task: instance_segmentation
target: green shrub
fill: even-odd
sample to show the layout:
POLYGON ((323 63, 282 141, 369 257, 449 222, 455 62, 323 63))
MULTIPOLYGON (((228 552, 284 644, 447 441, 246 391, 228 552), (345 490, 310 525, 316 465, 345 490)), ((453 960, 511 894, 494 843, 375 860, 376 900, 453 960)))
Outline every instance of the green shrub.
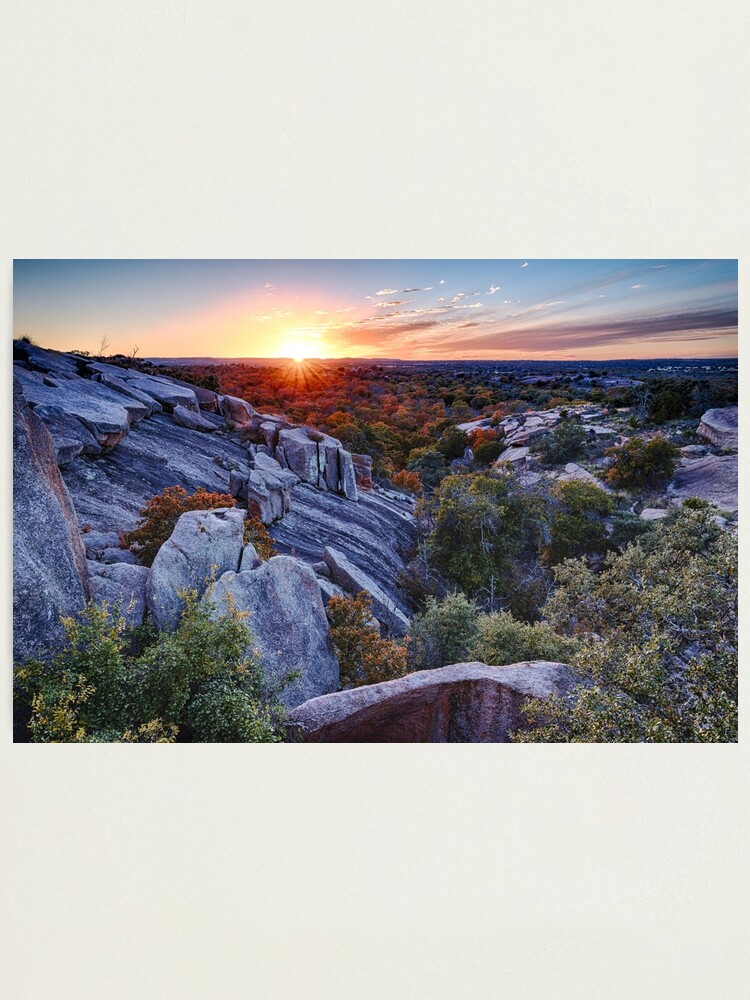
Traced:
POLYGON ((488 466, 495 462, 503 451, 504 447, 503 442, 496 440, 486 440, 479 443, 473 450, 475 462, 481 466, 488 466))
POLYGON ((408 471, 416 473, 424 487, 431 489, 435 489, 447 474, 447 465, 444 455, 435 449, 429 448, 417 449, 410 454, 407 467, 408 471))
POLYGON ((67 644, 48 660, 33 658, 15 668, 14 687, 16 710, 24 721, 25 735, 35 742, 110 742, 275 741, 281 738, 284 717, 276 689, 267 684, 259 658, 251 649, 252 638, 242 614, 232 608, 218 618, 210 602, 200 601, 194 591, 183 595, 185 606, 176 631, 154 634, 145 649, 134 654, 120 609, 92 603, 76 618, 63 619, 67 644))
POLYGON ((612 531, 609 537, 609 541, 612 546, 621 550, 641 536, 653 530, 653 522, 643 520, 639 517, 629 512, 617 511, 612 516, 612 531))
POLYGON ((476 638, 479 609, 461 593, 448 595, 441 600, 427 597, 425 611, 412 619, 409 650, 411 667, 416 670, 438 668, 446 665, 467 661, 470 650, 476 638))
POLYGON ((500 595, 504 593, 510 581, 509 574, 516 561, 526 556, 535 557, 546 523, 546 502, 541 493, 522 487, 514 475, 498 476, 477 474, 446 477, 435 491, 428 505, 434 527, 429 538, 429 554, 434 566, 443 573, 450 582, 472 597, 483 591, 500 595))
POLYGON ((576 641, 556 633, 547 622, 526 623, 516 620, 510 613, 504 611, 479 617, 477 624, 477 637, 473 650, 473 658, 488 664, 497 666, 526 661, 545 660, 566 662, 572 657, 578 646, 576 641))
POLYGON ((442 434, 437 445, 437 450, 449 461, 462 457, 468 444, 468 438, 466 433, 457 427, 453 426, 446 429, 442 434))
POLYGON ((617 487, 639 487, 648 486, 655 487, 663 484, 672 477, 680 455, 679 449, 660 434, 649 440, 639 437, 633 437, 621 447, 608 449, 607 453, 613 460, 606 474, 606 481, 611 485, 617 487))
POLYGON ((553 465, 566 463, 580 457, 585 452, 586 432, 576 417, 563 420, 549 433, 543 436, 537 450, 543 463, 547 465, 553 465))
POLYGON ((582 642, 571 663, 583 681, 567 698, 554 697, 525 707, 532 731, 515 735, 518 740, 541 742, 728 742, 737 740, 737 628, 737 541, 714 523, 710 510, 682 508, 671 513, 621 553, 608 555, 606 569, 597 576, 580 561, 566 561, 556 571, 558 587, 544 609, 552 628, 582 642))
POLYGON ((554 564, 568 558, 604 551, 608 546, 608 539, 602 518, 611 514, 614 507, 612 497, 596 484, 589 481, 572 479, 554 484, 551 491, 553 498, 557 502, 552 516, 550 528, 550 541, 544 552, 546 562, 554 564))

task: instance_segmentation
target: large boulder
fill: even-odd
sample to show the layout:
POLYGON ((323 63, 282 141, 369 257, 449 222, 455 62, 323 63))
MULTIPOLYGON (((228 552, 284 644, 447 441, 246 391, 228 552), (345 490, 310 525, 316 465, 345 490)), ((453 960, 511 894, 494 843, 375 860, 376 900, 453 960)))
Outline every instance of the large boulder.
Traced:
POLYGON ((176 423, 186 428, 203 432, 213 432, 217 429, 216 425, 207 420, 198 412, 196 412, 182 405, 176 405, 173 410, 172 415, 176 423))
POLYGON ((279 431, 276 458, 284 466, 296 474, 300 480, 322 489, 340 493, 352 500, 358 500, 355 472, 351 454, 344 449, 338 439, 303 426, 294 428, 285 428, 279 431))
POLYGON ((508 742, 510 733, 525 728, 527 724, 521 708, 527 698, 543 699, 553 694, 565 695, 575 683, 575 676, 567 665, 539 660, 498 667, 475 662, 416 672, 398 679, 338 692, 308 701, 289 714, 290 736, 304 742, 508 742))
POLYGON ((136 370, 123 368, 102 362, 92 362, 87 367, 91 373, 104 373, 124 381, 131 389, 135 389, 156 401, 168 412, 172 412, 175 406, 181 405, 196 412, 199 410, 199 404, 193 388, 165 377, 153 375, 147 375, 136 370))
POLYGON ((239 427, 249 425, 256 413, 253 407, 243 399, 227 395, 217 397, 219 410, 226 420, 239 427))
POLYGON ((143 624, 146 611, 146 586, 150 572, 147 567, 118 562, 113 564, 95 563, 91 565, 90 589, 92 598, 100 602, 106 602, 110 608, 119 605, 127 625, 132 628, 143 624))
POLYGON ((248 612, 247 622, 267 675, 271 681, 278 682, 291 671, 299 672, 299 676, 281 693, 281 700, 290 708, 324 693, 335 691, 339 685, 339 666, 333 648, 318 581, 312 569, 290 556, 276 556, 254 569, 237 573, 228 572, 221 576, 208 593, 218 613, 223 613, 231 602, 241 611, 248 612))
POLYGON ((723 450, 736 450, 738 446, 738 406, 709 409, 702 417, 697 430, 698 435, 707 440, 716 447, 723 450))
POLYGON ((372 599, 372 612, 376 619, 395 635, 404 635, 409 629, 409 619, 380 587, 372 577, 349 560, 343 552, 328 545, 323 552, 323 560, 328 567, 332 581, 351 594, 366 591, 372 599))
POLYGON ((220 509, 191 511, 181 515, 170 538, 161 546, 153 562, 146 589, 147 606, 158 628, 173 628, 177 625, 183 604, 180 592, 193 589, 202 595, 213 580, 230 570, 235 571, 239 568, 243 550, 244 512, 233 507, 220 509))
POLYGON ((84 608, 88 594, 88 570, 73 505, 58 468, 53 441, 44 424, 27 406, 20 383, 14 378, 13 389, 13 590, 13 656, 18 660, 40 652, 45 646, 56 647, 65 638, 59 615, 74 615, 84 608))
POLYGON ((272 458, 255 454, 256 467, 244 475, 234 470, 230 475, 230 491, 232 495, 246 501, 250 515, 259 517, 263 524, 269 525, 280 519, 291 510, 291 487, 298 482, 297 477, 288 470, 281 468, 272 458), (270 471, 257 463, 261 457, 274 464, 278 471, 270 471))
POLYGON ((716 505, 720 509, 733 512, 738 511, 738 458, 736 454, 722 456, 710 455, 703 458, 685 461, 685 465, 677 469, 669 489, 669 496, 680 501, 689 497, 698 497, 716 505))

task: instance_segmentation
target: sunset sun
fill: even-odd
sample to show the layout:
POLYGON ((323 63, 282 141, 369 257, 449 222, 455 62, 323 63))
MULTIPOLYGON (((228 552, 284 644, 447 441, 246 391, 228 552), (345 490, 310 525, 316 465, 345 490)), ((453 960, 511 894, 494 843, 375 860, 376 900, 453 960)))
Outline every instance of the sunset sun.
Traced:
POLYGON ((288 332, 282 341, 279 350, 279 356, 291 358, 294 363, 301 365, 310 357, 318 357, 322 355, 320 339, 315 331, 303 329, 296 329, 288 332))

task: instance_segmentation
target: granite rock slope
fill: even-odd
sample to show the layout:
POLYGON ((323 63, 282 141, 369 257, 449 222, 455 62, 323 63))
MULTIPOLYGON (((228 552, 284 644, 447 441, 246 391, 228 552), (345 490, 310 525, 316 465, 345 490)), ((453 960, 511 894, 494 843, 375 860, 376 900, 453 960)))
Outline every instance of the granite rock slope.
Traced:
POLYGON ((43 423, 27 406, 20 382, 14 379, 13 394, 14 419, 13 430, 13 658, 23 658, 62 643, 64 634, 59 615, 72 615, 83 609, 89 592, 87 564, 72 502, 59 472, 53 441, 43 423))

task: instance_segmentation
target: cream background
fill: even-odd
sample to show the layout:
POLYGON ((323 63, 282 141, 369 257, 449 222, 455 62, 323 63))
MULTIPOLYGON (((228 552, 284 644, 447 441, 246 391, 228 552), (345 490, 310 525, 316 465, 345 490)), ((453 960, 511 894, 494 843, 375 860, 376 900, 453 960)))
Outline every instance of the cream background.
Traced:
MULTIPOLYGON (((0 759, 0 994, 8 1000, 231 1000, 242 997, 344 1000, 445 998, 731 1000, 748 995, 748 728, 739 746, 675 747, 388 746, 224 747, 13 746, 10 742, 10 404, 3 415, 3 672, 0 759)), ((739 256, 742 289, 748 277, 747 7, 735 0, 717 6, 637 0, 630 3, 385 0, 377 4, 290 0, 70 0, 6 0, 0 15, 2 321, 10 327, 12 257, 485 256, 739 256)), ((10 400, 9 355, 1 374, 10 400)))

